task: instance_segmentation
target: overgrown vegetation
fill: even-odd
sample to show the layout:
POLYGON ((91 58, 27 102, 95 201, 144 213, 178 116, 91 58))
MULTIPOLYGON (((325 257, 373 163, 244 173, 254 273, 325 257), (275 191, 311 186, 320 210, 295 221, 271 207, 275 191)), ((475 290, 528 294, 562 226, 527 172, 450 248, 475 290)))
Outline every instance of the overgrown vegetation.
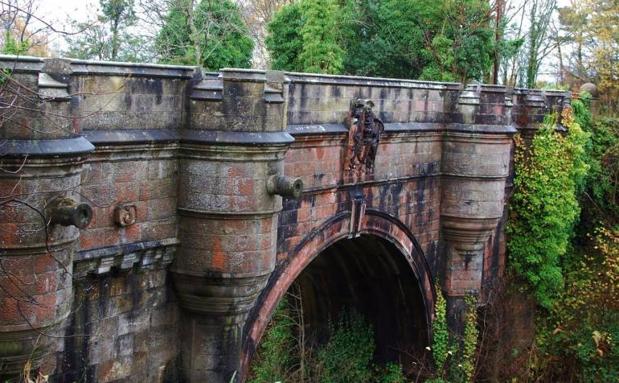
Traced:
POLYGON ((511 237, 509 246, 512 269, 535 295, 541 308, 537 321, 537 334, 525 380, 548 382, 604 382, 619 381, 619 220, 616 198, 618 190, 619 144, 619 120, 610 118, 593 118, 588 110, 589 98, 587 94, 572 103, 573 113, 564 113, 563 122, 568 131, 564 136, 554 131, 549 124, 539 131, 528 150, 520 142, 516 162, 516 190, 510 224, 511 237))
POLYGON ((366 382, 371 383, 404 383, 405 379, 401 366, 395 363, 389 363, 383 366, 373 362, 375 348, 374 333, 371 325, 356 311, 343 311, 337 321, 329 324, 329 337, 326 343, 318 345, 306 338, 305 329, 302 323, 302 302, 299 294, 290 293, 279 304, 268 327, 252 364, 250 383, 280 382, 311 382, 334 383, 366 382))
POLYGON ((589 134, 583 131, 574 118, 570 108, 565 108, 562 117, 562 122, 568 131, 565 135, 556 130, 556 116, 548 119, 535 135, 530 145, 520 137, 516 138, 514 194, 511 200, 511 215, 507 231, 509 237, 508 246, 511 269, 526 282, 526 286, 534 295, 541 306, 547 308, 552 306, 563 285, 563 277, 561 267, 561 259, 567 252, 574 227, 580 212, 577 194, 577 186, 581 184, 588 168, 584 156, 589 134))
POLYGON ((477 350, 479 334, 478 330, 477 307, 477 299, 473 296, 465 296, 464 327, 464 331, 462 335, 450 333, 447 324, 447 312, 445 299, 437 285, 437 300, 435 306, 435 318, 432 326, 433 330, 432 354, 435 366, 434 375, 426 382, 433 383, 466 383, 474 381, 477 364, 477 350))

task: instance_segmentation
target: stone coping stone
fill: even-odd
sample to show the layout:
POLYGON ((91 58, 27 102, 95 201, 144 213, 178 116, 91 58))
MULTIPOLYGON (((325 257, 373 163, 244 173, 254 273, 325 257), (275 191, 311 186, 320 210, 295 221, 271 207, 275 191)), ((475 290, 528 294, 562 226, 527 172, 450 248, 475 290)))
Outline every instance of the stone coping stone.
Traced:
POLYGON ((166 129, 123 129, 121 130, 91 130, 83 131, 83 135, 92 143, 96 145, 123 145, 184 142, 188 143, 205 144, 253 145, 284 145, 292 143, 295 139, 287 132, 238 132, 203 130, 193 130, 187 129, 178 131, 166 129))
POLYGON ((169 143, 178 142, 180 138, 179 132, 167 129, 124 129, 122 130, 86 130, 82 132, 85 138, 95 145, 118 144, 131 144, 154 143, 169 143))
POLYGON ((76 136, 76 137, 57 139, 24 140, 10 139, 0 139, 0 156, 16 157, 28 156, 32 157, 45 156, 69 156, 88 153, 93 151, 95 148, 84 136, 76 136))

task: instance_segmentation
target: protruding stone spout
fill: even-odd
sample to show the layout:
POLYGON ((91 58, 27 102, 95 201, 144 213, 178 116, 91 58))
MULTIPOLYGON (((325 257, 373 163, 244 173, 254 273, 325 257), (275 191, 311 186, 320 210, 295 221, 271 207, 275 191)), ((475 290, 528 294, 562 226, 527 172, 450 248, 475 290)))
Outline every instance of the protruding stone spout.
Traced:
POLYGON ((279 195, 283 197, 290 197, 296 199, 300 198, 303 190, 303 182, 301 178, 295 177, 282 176, 274 175, 270 176, 267 182, 267 190, 269 194, 274 195, 279 195))
POLYGON ((78 204, 74 199, 60 197, 51 201, 47 209, 47 215, 51 224, 58 224, 64 226, 74 226, 80 229, 86 228, 91 222, 93 213, 90 205, 83 203, 78 204))

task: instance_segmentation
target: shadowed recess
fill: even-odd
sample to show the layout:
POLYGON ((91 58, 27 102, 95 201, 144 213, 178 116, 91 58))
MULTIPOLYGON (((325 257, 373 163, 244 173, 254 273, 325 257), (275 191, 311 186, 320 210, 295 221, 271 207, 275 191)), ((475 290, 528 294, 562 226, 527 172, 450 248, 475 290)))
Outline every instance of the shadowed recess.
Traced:
POLYGON ((337 242, 320 253, 299 276, 296 283, 301 289, 306 327, 306 332, 311 338, 320 343, 325 341, 328 336, 329 321, 335 322, 344 310, 355 310, 360 313, 371 323, 374 330, 376 347, 375 360, 379 362, 394 361, 407 361, 414 355, 420 355, 427 342, 425 310, 417 279, 404 257, 396 247, 388 241, 372 236, 362 236, 355 239, 346 239, 337 242))

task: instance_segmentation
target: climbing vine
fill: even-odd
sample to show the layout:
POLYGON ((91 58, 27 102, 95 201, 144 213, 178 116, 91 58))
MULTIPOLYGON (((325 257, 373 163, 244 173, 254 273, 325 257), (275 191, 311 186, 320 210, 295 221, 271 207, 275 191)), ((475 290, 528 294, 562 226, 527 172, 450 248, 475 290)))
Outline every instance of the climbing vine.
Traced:
POLYGON ((447 319, 446 301, 437 285, 437 298, 435 306, 435 317, 432 325, 433 337, 431 350, 435 366, 435 373, 433 378, 426 381, 430 383, 466 383, 474 381, 477 364, 477 350, 479 333, 477 326, 478 321, 477 314, 477 299, 473 296, 465 296, 465 309, 463 314, 464 326, 464 333, 460 335, 452 333, 448 330, 447 319))
POLYGON ((446 301, 442 294, 439 286, 436 286, 437 296, 435 307, 435 317, 432 326, 433 333, 432 346, 432 353, 436 369, 439 371, 444 370, 449 351, 449 334, 447 326, 446 305, 446 301))
POLYGON ((535 135, 530 145, 526 144, 522 137, 516 137, 514 194, 511 201, 511 214, 507 231, 509 236, 508 245, 510 265, 515 274, 526 282, 526 288, 532 292, 540 305, 549 309, 563 285, 563 278, 560 261, 567 251, 574 227, 580 212, 577 196, 577 187, 582 183, 588 168, 585 149, 590 135, 583 131, 574 118, 571 108, 564 108, 562 115, 562 123, 568 133, 556 132, 556 118, 548 118, 535 135))

